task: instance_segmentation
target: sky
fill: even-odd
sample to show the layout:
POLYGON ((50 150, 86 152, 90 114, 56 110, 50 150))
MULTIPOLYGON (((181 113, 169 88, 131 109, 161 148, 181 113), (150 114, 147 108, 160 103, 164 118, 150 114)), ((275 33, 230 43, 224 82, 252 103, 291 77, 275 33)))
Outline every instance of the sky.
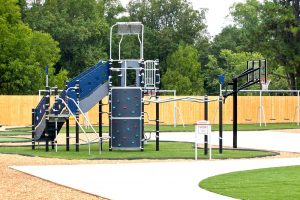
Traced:
MULTIPOLYGON (((236 2, 245 2, 245 0, 187 0, 191 2, 195 10, 196 9, 203 8, 207 8, 208 10, 206 14, 206 23, 208 26, 208 31, 212 37, 213 36, 214 36, 221 32, 222 28, 229 24, 230 24, 230 18, 226 18, 226 17, 229 13, 229 8, 236 2)), ((126 5, 129 1, 130 0, 120 0, 123 5, 126 5)))

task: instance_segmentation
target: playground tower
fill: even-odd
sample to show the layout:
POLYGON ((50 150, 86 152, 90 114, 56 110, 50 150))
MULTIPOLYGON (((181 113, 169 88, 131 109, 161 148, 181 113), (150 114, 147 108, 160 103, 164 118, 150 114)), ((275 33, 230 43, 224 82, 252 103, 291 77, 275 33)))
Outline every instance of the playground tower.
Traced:
MULTIPOLYGON (((145 115, 144 108, 144 99, 146 95, 152 95, 152 97, 158 98, 158 92, 160 81, 159 69, 158 68, 159 64, 158 60, 144 60, 144 27, 142 23, 138 22, 118 22, 110 28, 110 49, 109 72, 108 80, 109 90, 108 94, 109 98, 109 134, 110 138, 109 145, 109 150, 118 149, 124 149, 128 150, 133 149, 139 149, 143 152, 145 139, 144 136, 144 119, 145 115), (128 36, 135 37, 139 45, 139 55, 131 59, 122 58, 122 45, 123 39, 128 36), (118 52, 114 51, 112 41, 115 34, 119 40, 118 47, 118 52)), ((156 123, 159 124, 159 115, 157 111, 156 116, 156 123)), ((156 136, 159 137, 159 129, 156 125, 156 136)), ((158 149, 158 138, 157 140, 157 151, 158 149)))

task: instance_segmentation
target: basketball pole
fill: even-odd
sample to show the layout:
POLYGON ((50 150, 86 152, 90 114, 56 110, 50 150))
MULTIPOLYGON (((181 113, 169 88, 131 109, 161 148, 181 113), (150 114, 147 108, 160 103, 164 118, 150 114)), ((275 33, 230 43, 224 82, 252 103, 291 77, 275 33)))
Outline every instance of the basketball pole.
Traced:
MULTIPOLYGON (((208 121, 208 97, 206 94, 204 97, 204 120, 208 121)), ((208 136, 206 133, 204 136, 204 155, 207 155, 208 153, 208 136)))
POLYGON ((237 101, 238 87, 237 89, 238 78, 234 78, 233 81, 233 148, 237 148, 237 101))

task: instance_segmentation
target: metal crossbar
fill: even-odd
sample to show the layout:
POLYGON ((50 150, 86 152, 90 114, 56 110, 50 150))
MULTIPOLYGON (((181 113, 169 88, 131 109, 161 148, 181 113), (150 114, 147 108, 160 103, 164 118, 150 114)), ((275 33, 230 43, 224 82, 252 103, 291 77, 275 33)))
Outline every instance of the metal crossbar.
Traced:
POLYGON ((187 101, 201 103, 207 102, 211 102, 218 101, 218 99, 206 100, 203 98, 187 97, 182 97, 180 98, 171 98, 160 100, 161 99, 157 100, 143 100, 146 102, 164 103, 168 102, 177 101, 187 101))

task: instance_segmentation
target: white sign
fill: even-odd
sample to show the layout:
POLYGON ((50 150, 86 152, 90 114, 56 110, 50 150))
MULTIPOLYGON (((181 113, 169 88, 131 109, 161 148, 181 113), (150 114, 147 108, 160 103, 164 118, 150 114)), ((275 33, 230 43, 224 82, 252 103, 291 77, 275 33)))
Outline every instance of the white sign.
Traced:
MULTIPOLYGON (((208 135, 209 149, 209 158, 211 161, 211 153, 212 155, 211 146, 211 126, 209 122, 209 121, 204 120, 202 121, 197 121, 196 125, 195 126, 195 160, 197 160, 197 149, 198 145, 201 141, 201 136, 206 135, 208 135)), ((205 143, 205 142, 206 141, 202 142, 205 143)))

